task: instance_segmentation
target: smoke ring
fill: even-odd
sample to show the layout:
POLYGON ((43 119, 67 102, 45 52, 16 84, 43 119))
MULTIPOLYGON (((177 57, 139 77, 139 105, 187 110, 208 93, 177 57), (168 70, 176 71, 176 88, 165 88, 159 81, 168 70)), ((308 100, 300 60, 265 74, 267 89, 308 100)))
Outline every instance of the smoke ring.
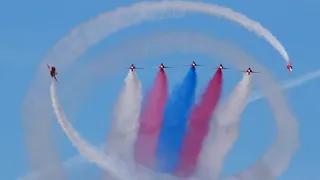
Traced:
MULTIPOLYGON (((103 60, 108 60, 103 63, 99 62, 95 62, 89 69, 94 69, 94 73, 100 74, 103 73, 108 74, 112 72, 106 72, 104 68, 111 63, 111 59, 119 63, 123 62, 127 59, 134 60, 145 60, 149 57, 172 53, 173 52, 183 52, 188 53, 203 54, 212 58, 218 57, 220 60, 228 63, 240 70, 246 67, 250 66, 264 73, 253 75, 254 83, 259 86, 262 91, 268 99, 277 121, 278 135, 277 140, 261 158, 249 168, 226 179, 235 180, 243 179, 248 180, 267 180, 274 179, 280 175, 285 169, 298 146, 298 128, 296 120, 291 113, 282 95, 281 90, 266 69, 254 62, 253 58, 243 52, 230 43, 215 39, 209 36, 197 33, 167 32, 155 34, 132 40, 128 44, 112 50, 108 55, 101 58, 103 60), (223 52, 223 48, 232 51, 232 53, 223 52), (262 174, 265 176, 257 177, 253 174, 262 174), (237 60, 235 61, 235 56, 237 60)), ((228 127, 234 124, 229 124, 228 127)))
POLYGON ((133 59, 147 59, 148 57, 175 52, 183 52, 200 54, 204 54, 210 57, 218 57, 223 61, 233 64, 236 68, 241 69, 245 66, 251 66, 262 71, 261 75, 254 76, 256 79, 255 83, 261 87, 264 93, 268 97, 276 116, 279 133, 277 141, 262 158, 251 167, 226 179, 265 180, 269 180, 274 179, 281 174, 288 164, 297 144, 297 139, 295 119, 292 116, 281 94, 281 90, 272 79, 273 78, 268 77, 268 72, 257 64, 246 54, 226 42, 213 39, 212 37, 194 33, 172 33, 164 32, 142 38, 133 40, 131 44, 127 44, 125 47, 121 46, 118 51, 111 51, 110 56, 102 58, 105 64, 97 63, 89 68, 94 70, 89 78, 94 79, 96 75, 101 76, 101 71, 106 74, 110 73, 103 68, 112 62, 122 62, 128 59, 132 60, 133 59), (224 49, 228 49, 228 52, 220 51, 224 49), (238 61, 233 61, 236 57, 238 61), (281 109, 280 115, 278 109, 281 109), (120 52, 118 53, 111 53, 113 52, 120 52), (94 67, 101 67, 97 69, 94 67), (283 151, 284 144, 285 146, 283 151))
MULTIPOLYGON (((34 95, 38 92, 44 91, 49 84, 46 78, 46 72, 43 67, 47 62, 52 62, 58 59, 61 61, 56 61, 56 65, 59 67, 60 71, 65 70, 74 61, 78 58, 84 53, 86 49, 93 45, 97 43, 102 39, 111 34, 121 29, 141 22, 144 20, 161 19, 165 17, 167 9, 171 10, 182 11, 181 13, 188 10, 179 9, 178 5, 183 4, 189 5, 192 9, 192 6, 200 6, 208 8, 213 5, 204 3, 184 2, 177 1, 175 2, 146 2, 138 3, 128 8, 120 8, 115 11, 111 13, 107 13, 99 16, 95 21, 91 21, 88 23, 83 24, 76 28, 67 36, 62 39, 45 58, 42 62, 39 71, 36 76, 35 80, 29 88, 30 89, 24 100, 23 104, 30 104, 30 99, 34 102, 34 98, 33 100, 30 96, 30 94, 34 95), (162 9, 158 9, 160 12, 154 14, 153 16, 148 16, 151 18, 142 17, 137 18, 139 19, 132 19, 132 13, 137 13, 135 8, 142 7, 146 4, 147 8, 150 4, 162 6, 162 9), (113 25, 110 29, 105 29, 102 27, 96 28, 92 28, 96 25, 101 25, 108 26, 108 19, 113 17, 117 17, 122 15, 124 17, 122 20, 130 22, 128 24, 120 25, 113 22, 109 22, 113 25), (134 12, 130 12, 131 9, 134 12)), ((50 106, 50 104, 47 105, 47 101, 45 102, 46 98, 39 98, 39 100, 44 100, 33 104, 37 104, 39 106, 50 106)), ((27 107, 35 111, 40 108, 36 106, 34 107, 27 107)), ((150 12, 152 12, 154 7, 150 7, 150 12)), ((286 54, 284 48, 282 54, 286 54)), ((146 15, 142 13, 139 16, 146 15)), ((286 55, 282 55, 287 59, 286 55)), ((51 133, 49 132, 41 132, 44 133, 51 133)), ((198 12, 202 12, 199 9, 198 12)), ((36 132, 39 129, 35 129, 36 132)))

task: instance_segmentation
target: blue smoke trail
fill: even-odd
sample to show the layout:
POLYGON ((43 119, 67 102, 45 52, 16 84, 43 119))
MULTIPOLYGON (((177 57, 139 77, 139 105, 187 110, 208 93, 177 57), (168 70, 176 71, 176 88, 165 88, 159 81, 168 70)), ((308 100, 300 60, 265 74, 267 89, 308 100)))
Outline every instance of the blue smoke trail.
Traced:
POLYGON ((176 88, 171 95, 166 106, 164 113, 164 117, 161 130, 159 137, 158 145, 156 154, 157 156, 157 170, 161 172, 168 173, 173 173, 175 169, 176 164, 178 163, 179 153, 182 146, 183 138, 184 137, 187 124, 188 117, 195 99, 196 86, 197 80, 197 76, 196 72, 195 67, 191 67, 187 75, 184 79, 181 85, 176 88))

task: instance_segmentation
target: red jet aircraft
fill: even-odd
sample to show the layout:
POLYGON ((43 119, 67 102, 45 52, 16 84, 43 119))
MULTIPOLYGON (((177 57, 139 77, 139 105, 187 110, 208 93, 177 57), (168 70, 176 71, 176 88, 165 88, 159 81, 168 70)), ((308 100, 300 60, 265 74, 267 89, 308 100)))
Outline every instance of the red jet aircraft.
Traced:
POLYGON ((137 68, 133 65, 135 64, 130 64, 132 65, 128 68, 132 71, 135 69, 145 69, 143 68, 137 68))
POLYGON ((243 72, 247 72, 249 76, 251 73, 261 73, 259 72, 252 71, 250 67, 245 71, 240 71, 243 72))
POLYGON ((288 66, 286 66, 290 73, 291 71, 292 73, 292 66, 290 62, 289 64, 286 65, 288 66))
POLYGON ((162 62, 160 65, 161 66, 155 67, 158 68, 162 69, 167 68, 172 68, 170 67, 164 66, 162 62))
POLYGON ((224 68, 222 64, 220 64, 217 69, 231 69, 229 68, 224 68))
POLYGON ((56 72, 56 68, 53 66, 51 66, 47 64, 47 66, 50 72, 51 77, 54 78, 58 83, 57 77, 56 79, 56 75, 59 73, 56 72))
POLYGON ((194 60, 191 64, 187 65, 184 66, 193 66, 193 67, 197 66, 201 66, 203 65, 199 65, 195 63, 195 62, 194 60))

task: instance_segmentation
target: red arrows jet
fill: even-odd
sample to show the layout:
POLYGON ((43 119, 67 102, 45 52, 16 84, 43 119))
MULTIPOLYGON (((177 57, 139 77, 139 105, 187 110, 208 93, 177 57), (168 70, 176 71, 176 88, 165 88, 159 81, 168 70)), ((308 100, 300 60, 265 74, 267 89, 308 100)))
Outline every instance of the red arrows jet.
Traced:
POLYGON ((143 68, 137 68, 133 65, 135 64, 130 64, 132 65, 128 68, 132 71, 135 69, 145 69, 143 68))
POLYGON ((156 67, 157 68, 163 69, 166 68, 171 68, 173 67, 168 67, 163 65, 163 63, 161 63, 160 66, 156 67))
POLYGON ((224 65, 220 64, 217 68, 218 69, 229 69, 231 68, 226 68, 222 66, 224 65))
POLYGON ((51 77, 54 78, 58 83, 57 77, 56 79, 56 75, 59 73, 56 72, 56 68, 53 66, 51 66, 47 64, 47 66, 50 72, 51 77))
POLYGON ((191 64, 187 65, 184 66, 193 66, 193 67, 197 66, 201 66, 203 65, 199 65, 195 63, 195 62, 194 60, 191 64))
POLYGON ((286 65, 288 66, 286 66, 290 73, 291 71, 292 73, 292 66, 290 62, 289 64, 286 65))
POLYGON ((245 71, 240 71, 243 72, 247 72, 249 76, 251 73, 261 73, 259 72, 252 71, 250 67, 245 71))

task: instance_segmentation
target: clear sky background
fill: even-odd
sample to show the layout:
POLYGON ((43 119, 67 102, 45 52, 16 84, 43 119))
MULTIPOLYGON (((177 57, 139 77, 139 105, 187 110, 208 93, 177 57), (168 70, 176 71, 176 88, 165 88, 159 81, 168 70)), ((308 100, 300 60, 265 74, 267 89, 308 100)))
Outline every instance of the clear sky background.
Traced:
MULTIPOLYGON (((81 0, 57 1, 48 2, 37 0, 27 1, 13 0, 0 3, 0 65, 1 69, 0 76, 1 84, 0 95, 1 133, 0 168, 1 166, 0 179, 8 180, 16 179, 30 172, 27 160, 24 141, 24 131, 21 119, 21 102, 25 95, 27 88, 33 79, 35 71, 39 63, 49 49, 62 37, 78 24, 91 18, 103 12, 112 10, 119 6, 127 5, 139 1, 129 0, 104 1, 100 0, 85 1, 81 0)), ((282 82, 299 76, 309 71, 317 70, 320 66, 318 60, 320 27, 317 22, 320 15, 319 7, 320 2, 315 0, 296 1, 292 0, 271 0, 267 1, 245 0, 205 0, 209 2, 229 7, 259 22, 273 33, 285 46, 293 61, 293 73, 289 76, 283 59, 268 43, 234 24, 217 18, 201 15, 189 15, 185 18, 166 20, 138 25, 118 32, 92 50, 85 57, 86 61, 100 56, 104 50, 135 36, 141 36, 145 33, 172 30, 195 31, 226 39, 231 40, 256 57, 282 82)), ((319 119, 317 103, 320 98, 318 94, 320 80, 313 80, 305 85, 286 91, 289 103, 299 122, 301 147, 294 157, 287 171, 281 176, 280 180, 299 180, 320 179, 318 172, 320 166, 319 119)), ((276 132, 274 119, 268 106, 263 99, 248 106, 242 117, 240 138, 226 159, 224 174, 229 174, 240 171, 255 161, 266 149, 271 144, 276 132)), ((93 91, 91 96, 74 112, 69 112, 71 120, 74 125, 88 141, 96 145, 100 145, 104 142, 108 127, 112 107, 127 71, 120 72, 110 81, 105 80, 93 91)), ((137 63, 137 66, 151 67, 163 62, 171 66, 189 63, 193 60, 213 67, 219 64, 218 60, 212 61, 205 57, 177 53, 163 56, 150 58, 149 62, 137 63)), ((82 165, 69 170, 70 179, 97 179, 102 175, 95 165, 82 165)), ((62 161, 78 155, 76 151, 56 124, 57 137, 62 161)), ((240 80, 242 74, 233 72, 225 72, 225 80, 224 95, 231 91, 233 86, 240 80)), ((187 67, 177 70, 167 70, 171 88, 182 79, 187 72, 187 67)), ((151 86, 156 70, 138 71, 144 90, 151 86)), ((198 69, 200 82, 199 93, 213 73, 210 69, 198 69)))

